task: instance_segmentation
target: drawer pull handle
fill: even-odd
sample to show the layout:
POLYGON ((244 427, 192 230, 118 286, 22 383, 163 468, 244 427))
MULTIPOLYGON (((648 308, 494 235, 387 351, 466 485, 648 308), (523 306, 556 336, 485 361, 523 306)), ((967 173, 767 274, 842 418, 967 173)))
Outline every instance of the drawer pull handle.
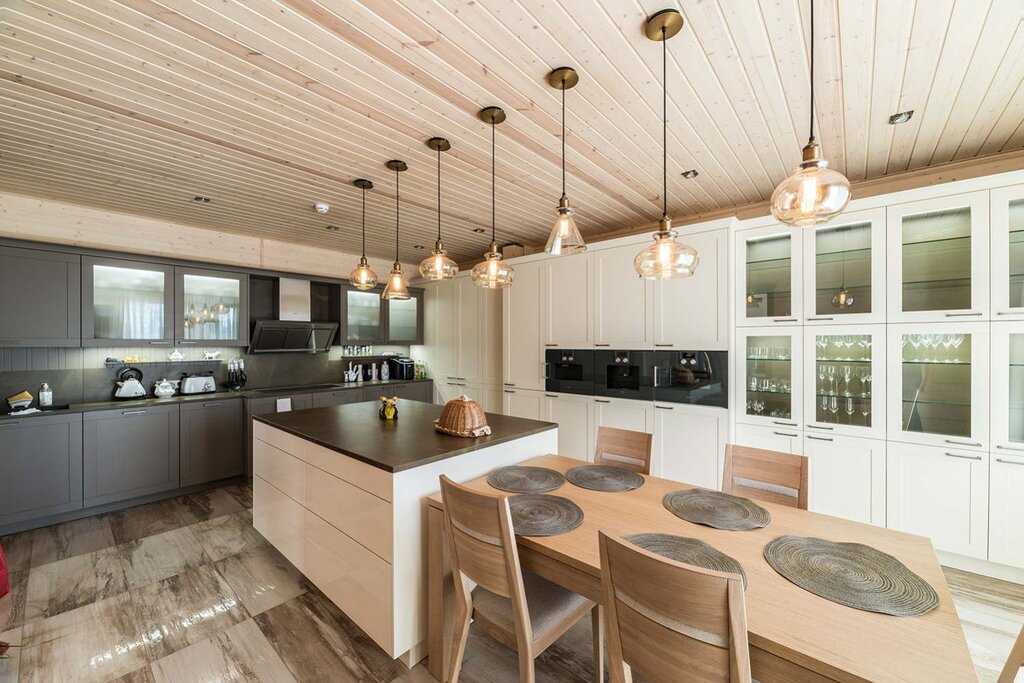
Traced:
POLYGON ((146 414, 146 410, 135 410, 133 411, 122 411, 122 415, 127 416, 146 414))
POLYGON ((982 456, 978 455, 966 455, 953 453, 949 452, 945 452, 945 455, 949 457, 972 460, 976 460, 978 461, 983 460, 982 456))
POLYGON ((834 320, 834 316, 817 316, 815 317, 808 317, 807 320, 810 321, 830 321, 834 320))
POLYGON ((826 437, 811 435, 807 435, 807 439, 814 440, 832 442, 835 440, 831 437, 826 437))
POLYGON ((608 404, 606 403, 611 403, 611 401, 606 399, 595 399, 595 402, 599 403, 603 403, 608 404))
POLYGON ((595 347, 610 347, 610 344, 608 343, 602 343, 598 344, 595 344, 595 347))
POLYGON ((149 345, 158 346, 167 346, 171 345, 172 342, 168 341, 151 341, 150 340, 149 345))
POLYGON ((1 422, 0 423, 0 427, 4 427, 17 426, 19 423, 19 421, 3 421, 1 422))
POLYGON ((1009 460, 1001 458, 997 458, 996 461, 1000 463, 1007 464, 1024 466, 1024 462, 1020 461, 1009 460))
POLYGON ((779 323, 784 322, 797 322, 798 318, 793 317, 791 318, 777 318, 773 319, 773 322, 779 323))
POLYGON ((556 394, 550 394, 544 393, 545 397, 556 398, 560 397, 556 394))
POLYGON ((220 401, 212 403, 204 403, 203 406, 205 408, 216 407, 220 407, 226 404, 226 402, 220 401))
POLYGON ((806 426, 809 428, 829 431, 833 431, 835 429, 832 427, 826 426, 810 423, 806 426))
POLYGON ((656 405, 655 407, 656 409, 665 410, 674 410, 674 407, 670 406, 664 406, 656 405))
POLYGON ((792 422, 773 420, 772 423, 778 425, 783 426, 796 427, 798 423, 792 422))
POLYGON ((508 394, 512 394, 516 393, 516 391, 508 389, 506 389, 505 388, 504 393, 508 394))
POLYGON ((657 343, 653 346, 662 348, 667 347, 674 347, 674 343, 657 343))
POLYGON ((176 344, 181 345, 193 345, 198 344, 198 341, 192 340, 177 340, 176 344))
POLYGON ((7 345, 20 345, 22 340, 14 339, 4 339, 0 340, 0 344, 7 345))
POLYGON ((956 317, 975 317, 984 315, 982 312, 965 312, 963 313, 946 313, 945 317, 949 318, 956 317))
POLYGON ((947 439, 944 441, 948 444, 953 445, 973 447, 981 447, 984 445, 979 442, 962 442, 954 440, 947 439))
POLYGON ((997 449, 1004 450, 1020 452, 1024 452, 1024 448, 1015 447, 1003 445, 998 443, 996 446, 997 449))
POLYGON ((788 433, 777 431, 773 431, 774 436, 775 435, 787 437, 794 438, 798 436, 798 434, 792 433, 788 433))
POLYGON ((503 386, 508 387, 514 387, 516 386, 515 383, 503 383, 503 386))

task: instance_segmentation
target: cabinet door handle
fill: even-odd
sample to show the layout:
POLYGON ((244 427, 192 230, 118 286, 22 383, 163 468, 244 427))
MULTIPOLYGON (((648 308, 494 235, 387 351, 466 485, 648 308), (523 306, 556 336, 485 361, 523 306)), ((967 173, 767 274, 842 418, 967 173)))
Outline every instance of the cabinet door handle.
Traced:
POLYGON ((783 426, 796 427, 798 423, 792 422, 773 420, 772 423, 778 425, 783 426))
POLYGON ((178 340, 175 342, 179 345, 193 345, 198 344, 198 341, 192 340, 178 340))
POLYGON ((606 343, 602 343, 604 344, 596 344, 593 346, 598 347, 610 347, 610 344, 606 343))
POLYGON ((543 364, 544 371, 544 375, 543 377, 545 380, 550 379, 550 367, 551 363, 545 362, 543 364))
POLYGON ((1003 445, 998 443, 996 446, 997 449, 1004 450, 1020 452, 1024 452, 1024 448, 1015 447, 1003 445))
POLYGON ((659 385, 658 382, 658 367, 656 364, 653 368, 653 387, 657 389, 659 385))
POLYGON ((22 343, 21 340, 15 339, 4 339, 0 340, 0 344, 9 345, 19 345, 22 343))
POLYGON ((608 404, 606 403, 611 403, 611 401, 607 399, 594 399, 596 403, 603 403, 608 404))
POLYGON ((834 316, 817 316, 815 317, 808 317, 807 320, 810 321, 830 321, 834 320, 834 316))
POLYGON ((777 431, 773 431, 773 434, 776 435, 787 437, 794 438, 798 436, 798 434, 792 433, 788 433, 777 431))
MULTIPOLYGON (((219 402, 208 403, 204 403, 203 406, 204 408, 219 407, 220 407, 226 404, 226 402, 224 401, 217 401, 219 402)), ((336 395, 338 394, 333 394, 336 395)))
POLYGON ((144 414, 148 411, 144 410, 136 410, 132 411, 122 411, 122 415, 126 416, 139 415, 144 414))
POLYGON ((1024 313, 1024 310, 1010 310, 1008 311, 997 311, 996 314, 1000 316, 1007 315, 1011 315, 1020 314, 1024 313))
POLYGON ((657 343, 653 345, 660 348, 669 347, 674 347, 674 343, 657 343))
POLYGON ((553 398, 557 398, 560 397, 556 394, 544 394, 546 398, 547 397, 553 398))
POLYGON ((978 461, 983 460, 983 457, 979 455, 970 455, 958 454, 950 452, 945 452, 944 454, 949 457, 972 460, 976 460, 978 461))
POLYGON ((973 447, 981 447, 984 445, 979 442, 965 442, 948 439, 945 440, 945 443, 952 445, 964 446, 973 447))
POLYGON ((516 386, 515 383, 503 383, 503 386, 508 387, 514 387, 516 386))
POLYGON ((984 315, 982 312, 964 312, 962 313, 945 313, 945 317, 949 318, 958 317, 975 317, 984 315))
POLYGON ((506 389, 505 388, 504 393, 511 394, 513 394, 517 392, 514 390, 506 389))
POLYGON ((791 318, 775 318, 772 322, 780 323, 781 322, 797 322, 798 318, 793 317, 791 318))
POLYGON ((1024 466, 1024 462, 1021 461, 1009 460, 1001 458, 997 458, 996 461, 997 462, 1005 464, 1024 466))
POLYGON ((0 423, 0 427, 5 427, 16 426, 20 423, 17 421, 3 421, 1 422, 0 423))
POLYGON ((674 410, 674 407, 669 406, 665 406, 655 405, 656 410, 657 409, 664 410, 674 410))
POLYGON ((172 341, 148 341, 149 345, 158 346, 167 346, 171 345, 172 341))
POLYGON ((809 428, 829 431, 833 431, 834 429, 833 427, 818 425, 810 423, 806 426, 809 428))
POLYGON ((555 347, 558 345, 555 343, 545 343, 545 347, 555 347))
POLYGON ((832 442, 835 440, 831 437, 826 437, 811 435, 807 435, 807 438, 811 440, 816 440, 821 441, 832 442))

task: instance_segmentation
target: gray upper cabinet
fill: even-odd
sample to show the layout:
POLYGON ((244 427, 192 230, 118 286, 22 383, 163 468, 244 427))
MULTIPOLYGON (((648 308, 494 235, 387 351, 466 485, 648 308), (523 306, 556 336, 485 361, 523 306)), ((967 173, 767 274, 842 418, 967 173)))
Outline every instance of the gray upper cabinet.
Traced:
POLYGON ((83 508, 82 481, 82 414, 63 414, 26 417, 21 419, 7 418, 0 421, 0 520, 0 527, 22 521, 75 510, 83 508))
POLYGON ((179 444, 180 448, 180 486, 204 483, 241 475, 244 471, 244 443, 243 400, 239 398, 181 403, 180 408, 179 444))
POLYGON ((0 247, 0 290, 5 293, 0 299, 0 347, 47 347, 80 346, 81 342, 81 256, 41 250, 10 247, 0 247))
POLYGON ((248 302, 249 290, 248 275, 234 272, 175 267, 174 272, 174 292, 175 308, 174 335, 176 345, 196 345, 204 343, 214 343, 221 346, 246 346, 249 341, 249 329, 248 302))
POLYGON ((82 257, 82 346, 95 346, 172 345, 174 338, 174 306, 173 267, 158 264, 110 258, 82 257))
POLYGON ((385 301, 385 313, 383 326, 386 332, 385 341, 396 344, 423 344, 423 322, 424 318, 423 301, 424 290, 410 289, 411 298, 406 300, 395 300, 385 301))
POLYGON ((341 323, 338 339, 338 344, 370 344, 385 341, 386 336, 383 324, 384 320, 382 293, 384 288, 380 286, 372 290, 362 291, 350 285, 342 287, 341 306, 341 323))
POLYGON ((83 419, 83 480, 84 502, 86 506, 98 505, 174 489, 179 487, 179 405, 135 407, 86 413, 83 419))

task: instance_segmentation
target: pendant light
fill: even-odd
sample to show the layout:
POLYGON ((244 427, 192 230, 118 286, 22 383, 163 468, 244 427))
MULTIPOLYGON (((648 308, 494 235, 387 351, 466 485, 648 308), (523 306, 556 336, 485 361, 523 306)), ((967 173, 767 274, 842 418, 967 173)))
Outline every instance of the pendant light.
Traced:
POLYGON ((846 284, 846 263, 847 249, 846 238, 850 228, 847 227, 842 229, 843 240, 842 241, 842 283, 840 288, 832 299, 832 306, 839 309, 848 308, 854 304, 854 297, 849 291, 846 284))
POLYGON ((495 126, 506 119, 505 113, 500 107, 490 106, 480 111, 479 116, 482 120, 490 124, 492 133, 492 240, 489 251, 484 255, 484 261, 474 266, 471 272, 471 277, 474 284, 481 287, 491 289, 506 288, 512 284, 514 277, 514 268, 503 260, 496 242, 496 231, 495 148, 495 126))
POLYGON ((387 284, 382 295, 383 299, 390 300, 405 300, 411 298, 402 272, 399 260, 400 199, 399 184, 400 173, 406 171, 408 167, 404 161, 396 160, 389 160, 386 165, 388 169, 395 171, 396 183, 395 193, 396 203, 396 254, 395 261, 389 275, 387 284))
POLYGON ((577 72, 570 67, 560 67, 549 74, 548 81, 551 86, 561 90, 561 102, 562 106, 561 119, 562 173, 562 193, 560 198, 555 222, 545 248, 545 252, 555 255, 566 255, 583 252, 587 248, 573 217, 574 212, 570 205, 566 192, 565 147, 565 91, 575 86, 579 80, 577 72))
POLYGON ((850 199, 851 193, 848 179, 837 171, 827 168, 828 162, 820 156, 820 146, 814 137, 814 1, 810 0, 810 120, 808 144, 802 149, 802 161, 794 172, 776 187, 771 198, 771 211, 777 220, 793 227, 811 227, 825 223, 844 211, 850 199))
POLYGON ((373 183, 365 179, 357 179, 352 183, 362 191, 362 255, 357 266, 349 275, 350 283, 359 290, 371 290, 377 285, 378 279, 377 275, 369 266, 365 253, 365 229, 366 207, 366 190, 373 188, 373 183))
POLYGON ((422 277, 429 280, 447 280, 452 279, 458 274, 458 264, 446 255, 441 239, 441 152, 450 150, 451 146, 447 139, 440 137, 433 137, 428 140, 426 145, 437 152, 437 239, 432 254, 421 262, 419 270, 422 277))
POLYGON ((662 42, 663 50, 663 212, 658 231, 652 235, 656 242, 636 255, 633 266, 642 279, 668 279, 692 276, 699 263, 699 254, 693 247, 676 242, 677 233, 672 227, 667 205, 667 41, 678 33, 683 25, 683 16, 676 9, 665 9, 648 18, 645 28, 645 34, 649 39, 662 42))

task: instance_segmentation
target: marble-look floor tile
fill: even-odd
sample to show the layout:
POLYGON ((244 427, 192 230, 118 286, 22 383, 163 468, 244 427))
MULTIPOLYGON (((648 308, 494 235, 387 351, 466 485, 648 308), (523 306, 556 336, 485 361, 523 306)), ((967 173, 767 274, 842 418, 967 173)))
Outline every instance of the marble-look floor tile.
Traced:
MULTIPOLYGON (((0 656, 6 654, 6 658, 0 657, 0 683, 18 683, 19 677, 19 668, 21 656, 21 647, 10 647, 6 653, 0 652, 0 656)), ((20 645, 22 641, 22 628, 20 626, 6 631, 0 630, 0 642, 4 642, 13 645, 20 645)))
POLYGON ((189 523, 178 514, 179 507, 172 500, 164 500, 113 512, 106 516, 117 544, 122 544, 176 529, 185 526, 189 523))
POLYGON ((211 563, 132 590, 130 594, 136 607, 139 621, 151 662, 165 657, 216 634, 222 630, 246 619, 248 615, 231 589, 211 563))
POLYGON ((152 666, 156 683, 192 683, 196 681, 264 681, 270 683, 294 683, 294 678, 253 620, 249 619, 227 629, 213 637, 201 641, 155 662, 152 666))
POLYGON ((53 562, 111 547, 115 542, 108 518, 101 516, 94 516, 49 526, 33 531, 31 567, 37 567, 53 562))
POLYGON ((9 592, 0 599, 0 631, 6 631, 22 624, 25 617, 25 606, 30 570, 24 570, 9 574, 9 592))
POLYGON ((25 625, 23 632, 23 646, 20 665, 20 680, 25 683, 60 681, 66 683, 81 681, 105 681, 121 677, 148 666, 142 635, 135 618, 129 594, 125 592, 111 598, 93 603, 53 617, 25 625))
POLYGON ((221 488, 199 492, 174 499, 173 501, 179 512, 180 517, 190 524, 206 521, 217 517, 242 511, 244 507, 236 499, 221 488))
POLYGON ((90 603, 116 595, 126 590, 125 576, 121 558, 116 548, 110 547, 105 549, 49 563, 30 571, 25 609, 25 621, 29 622, 63 613, 90 603))
POLYGON ((329 680, 358 682, 367 678, 390 662, 391 658, 332 603, 317 591, 310 591, 300 596, 266 611, 255 617, 256 622, 296 678, 301 681, 329 680))
POLYGON ((193 567, 206 563, 208 559, 195 536, 188 526, 127 543, 117 547, 123 560, 126 579, 130 588, 141 586, 173 576, 193 567))
POLYGON ((31 565, 31 559, 33 536, 33 531, 28 531, 0 537, 0 545, 5 555, 9 570, 12 573, 29 569, 31 565))
POLYGON ((250 615, 254 616, 264 611, 304 593, 311 586, 300 572, 274 548, 268 545, 262 545, 223 559, 215 563, 218 569, 237 595, 250 615))
POLYGON ((254 547, 265 545, 267 541, 253 528, 251 514, 247 509, 233 514, 217 517, 213 519, 195 524, 190 527, 203 547, 210 559, 216 561, 254 547))
POLYGON ((247 509, 252 509, 252 487, 248 484, 237 484, 224 487, 224 490, 237 500, 241 505, 247 509))

